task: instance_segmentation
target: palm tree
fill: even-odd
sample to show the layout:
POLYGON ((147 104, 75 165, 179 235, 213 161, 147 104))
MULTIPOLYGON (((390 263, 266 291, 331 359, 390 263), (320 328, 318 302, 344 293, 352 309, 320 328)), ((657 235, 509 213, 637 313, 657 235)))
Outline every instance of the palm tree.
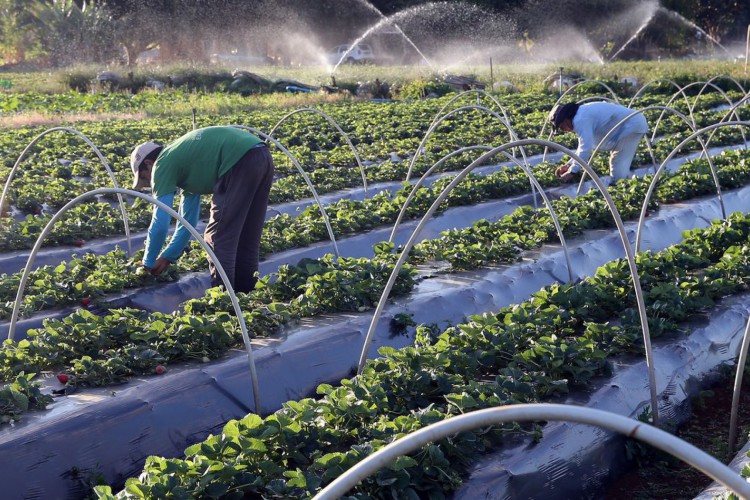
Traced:
POLYGON ((87 62, 110 62, 117 54, 115 40, 114 23, 105 4, 94 0, 83 0, 80 6, 72 0, 33 0, 27 8, 35 20, 34 28, 51 65, 56 66, 66 66, 74 63, 87 62))

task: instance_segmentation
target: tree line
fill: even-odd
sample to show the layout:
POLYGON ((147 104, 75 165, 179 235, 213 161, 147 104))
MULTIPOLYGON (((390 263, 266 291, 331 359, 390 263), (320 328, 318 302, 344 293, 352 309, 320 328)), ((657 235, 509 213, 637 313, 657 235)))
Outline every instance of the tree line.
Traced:
MULTIPOLYGON (((215 47, 242 43, 268 55, 284 49, 284 38, 309 32, 321 46, 331 46, 361 34, 363 19, 376 20, 424 4, 425 0, 194 0, 0 0, 0 64, 32 63, 46 67, 58 67, 81 63, 113 63, 134 64, 137 54, 158 46, 162 60, 204 60, 215 47), (281 34, 278 27, 289 27, 281 34)), ((574 26, 605 44, 609 20, 615 17, 624 18, 640 3, 629 0, 463 0, 514 20, 512 36, 523 40, 543 37, 546 31, 560 25, 574 26)), ((750 0, 662 0, 660 5, 694 23, 716 40, 743 40, 750 21, 750 0)))

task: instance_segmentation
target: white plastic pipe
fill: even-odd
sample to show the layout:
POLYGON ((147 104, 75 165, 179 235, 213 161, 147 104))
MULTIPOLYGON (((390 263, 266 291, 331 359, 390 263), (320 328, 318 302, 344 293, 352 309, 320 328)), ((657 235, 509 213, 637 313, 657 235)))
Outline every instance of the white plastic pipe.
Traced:
MULTIPOLYGON (((8 191, 16 172, 29 150, 42 138, 46 135, 57 131, 70 132, 81 138, 94 152, 102 163, 112 182, 114 188, 119 188, 116 179, 107 161, 95 144, 86 136, 77 130, 67 127, 54 127, 44 131, 35 137, 26 147, 19 156, 11 170, 6 181, 0 196, 0 207, 5 207, 5 203, 8 191)), ((132 255, 132 250, 129 226, 129 221, 123 200, 121 194, 117 194, 118 203, 123 219, 124 229, 127 243, 128 255, 132 255)))
POLYGON ((206 252, 216 268, 224 285, 238 319, 244 344, 247 352, 252 382, 252 387, 256 413, 261 414, 260 393, 252 348, 243 315, 234 291, 222 266, 212 249, 205 241, 200 233, 184 218, 170 207, 150 196, 140 192, 121 188, 100 188, 80 195, 69 202, 56 213, 47 224, 37 239, 28 259, 21 277, 9 327, 8 339, 13 340, 15 332, 19 311, 28 277, 33 265, 36 255, 41 247, 42 242, 56 224, 68 210, 85 199, 105 194, 124 194, 143 199, 161 209, 180 222, 201 245, 206 252))
MULTIPOLYGON (((506 151, 503 151, 502 154, 512 162, 528 176, 532 184, 532 188, 539 192, 543 199, 545 205, 549 211, 552 219, 557 231, 564 253, 564 257, 567 265, 570 281, 574 281, 574 276, 570 259, 568 247, 557 215, 546 193, 531 169, 522 163, 506 151)), ((398 229, 407 209, 417 192, 428 176, 448 159, 458 154, 477 149, 488 151, 494 149, 490 146, 477 145, 464 147, 450 153, 442 158, 426 171, 413 187, 406 199, 397 217, 388 240, 389 243, 393 243, 398 229)))
MULTIPOLYGON (((642 114, 646 111, 653 110, 662 110, 662 114, 668 111, 683 119, 692 132, 696 132, 695 125, 689 121, 686 116, 673 108, 666 106, 650 106, 639 110, 635 110, 620 121, 613 127, 606 134, 592 151, 590 158, 593 158, 599 149, 616 130, 624 125, 629 120, 636 115, 642 114)), ((722 213, 722 218, 726 218, 726 213, 725 206, 718 176, 712 159, 708 152, 707 146, 699 135, 697 139, 706 156, 715 186, 722 213)), ((577 189, 577 193, 580 193, 586 177, 585 172, 582 176, 577 189)), ((653 162, 655 161, 648 137, 644 137, 653 162)), ((654 163, 655 175, 658 170, 654 163)))
POLYGON ((468 166, 447 185, 422 218, 402 250, 375 309, 363 346, 358 365, 357 373, 360 374, 366 362, 368 353, 377 324, 400 271, 406 261, 411 250, 424 227, 434 214, 439 206, 453 189, 474 169, 496 155, 518 146, 535 145, 547 147, 566 154, 581 164, 603 196, 612 215, 623 246, 632 277, 644 342, 646 361, 649 377, 650 392, 654 424, 658 426, 659 416, 656 382, 650 335, 644 299, 634 255, 622 219, 613 200, 599 177, 589 164, 572 151, 556 143, 539 139, 524 139, 499 146, 483 155, 468 166))
MULTIPOLYGON (((485 112, 498 119, 508 130, 511 141, 518 141, 517 137, 509 122, 504 118, 494 111, 483 106, 474 105, 464 106, 452 110, 444 115, 433 121, 425 134, 414 155, 412 156, 405 180, 409 181, 417 159, 423 151, 427 141, 437 128, 443 121, 460 112, 470 110, 477 110, 485 112)), ((521 149, 522 155, 524 159, 524 163, 528 164, 526 159, 524 150, 521 149)))
POLYGON ((235 128, 246 130, 258 136, 263 139, 271 142, 283 152, 293 163, 305 181, 313 196, 316 203, 320 210, 330 238, 335 256, 340 258, 340 254, 332 227, 328 216, 315 188, 307 174, 294 156, 282 145, 274 138, 270 135, 256 129, 242 125, 229 125, 235 128))
POLYGON ((740 403, 742 383, 748 351, 750 347, 750 318, 749 318, 744 332, 738 360, 736 370, 731 409, 730 416, 729 439, 728 444, 728 453, 731 457, 735 450, 737 437, 738 419, 739 403, 740 403))
POLYGON ((416 431, 391 443, 372 454, 345 472, 315 496, 313 500, 332 500, 340 498, 359 483, 379 470, 390 465, 399 457, 415 451, 428 444, 455 434, 507 422, 552 421, 567 421, 600 427, 649 444, 682 460, 746 499, 750 498, 750 484, 728 467, 698 448, 658 428, 621 415, 592 408, 554 404, 521 404, 475 411, 443 420, 416 431))
POLYGON ((648 188, 638 223, 635 244, 635 252, 639 251, 642 234, 642 230, 646 215, 648 204, 652 196, 661 173, 665 167, 683 147, 696 138, 701 136, 707 132, 723 127, 737 126, 750 127, 750 121, 730 121, 728 122, 722 122, 713 124, 698 130, 686 138, 672 150, 662 163, 654 174, 651 183, 648 188))
POLYGON ((333 125, 344 138, 349 147, 353 153, 361 174, 365 196, 368 194, 368 190, 366 174, 358 152, 347 134, 334 119, 324 112, 313 108, 300 108, 289 113, 280 119, 268 134, 269 137, 274 135, 274 133, 281 124, 289 118, 294 115, 305 112, 317 114, 325 118, 329 123, 333 125))

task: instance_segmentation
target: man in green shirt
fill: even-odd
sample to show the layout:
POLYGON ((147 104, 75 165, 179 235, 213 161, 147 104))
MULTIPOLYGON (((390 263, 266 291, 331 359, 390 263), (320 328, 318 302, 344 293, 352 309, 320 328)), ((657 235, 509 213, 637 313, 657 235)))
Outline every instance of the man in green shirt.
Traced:
MULTIPOLYGON (((261 235, 274 173, 274 167, 268 146, 254 135, 234 127, 218 126, 194 130, 165 146, 146 141, 135 148, 131 156, 131 166, 134 176, 133 189, 141 189, 151 185, 153 197, 171 207, 178 188, 182 190, 180 213, 194 227, 199 221, 200 195, 213 194, 210 217, 204 236, 224 269, 235 291, 248 292, 254 288, 258 266, 261 235)), ((162 251, 171 220, 165 211, 155 207, 146 241, 143 265, 158 275, 180 256, 190 238, 190 232, 179 223, 167 247, 162 251)), ((209 263, 213 287, 222 283, 213 263, 209 263)))

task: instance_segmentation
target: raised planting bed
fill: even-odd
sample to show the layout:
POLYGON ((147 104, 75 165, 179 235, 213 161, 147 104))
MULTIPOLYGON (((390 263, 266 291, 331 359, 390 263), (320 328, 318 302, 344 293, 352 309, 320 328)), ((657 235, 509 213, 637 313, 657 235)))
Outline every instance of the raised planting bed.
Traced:
MULTIPOLYGON (((49 458, 44 462, 45 475, 35 475, 33 482, 38 492, 67 491, 76 496, 86 486, 66 473, 73 467, 102 473, 107 480, 116 484, 126 476, 135 474, 148 454, 179 456, 188 444, 218 429, 228 418, 237 418, 252 410, 246 355, 239 351, 225 361, 205 365, 183 365, 172 368, 167 376, 135 380, 126 385, 95 391, 81 390, 52 405, 52 411, 29 416, 14 427, 3 430, 1 448, 13 449, 13 463, 1 470, 12 471, 15 477, 27 471, 38 471, 40 456, 49 458), (81 439, 87 439, 90 446, 79 446, 81 439), (32 440, 31 436, 50 436, 32 440), (114 436, 119 444, 106 436, 114 436), (73 455, 70 449, 81 450, 73 455)), ((402 347, 413 343, 413 337, 391 331, 389 323, 398 313, 411 312, 417 322, 460 322, 469 314, 477 314, 522 301, 539 288, 554 282, 567 280, 567 270, 560 249, 549 245, 536 254, 537 262, 528 261, 494 270, 447 275, 423 281, 409 299, 400 299, 388 307, 378 329, 374 346, 402 347)), ((258 368, 265 414, 278 409, 283 402, 313 394, 317 385, 324 382, 333 383, 352 374, 371 316, 368 312, 303 321, 299 326, 287 329, 280 338, 255 341, 258 368)), ((709 221, 719 215, 716 200, 702 200, 664 209, 647 221, 644 248, 659 249, 681 240, 681 229, 707 226, 709 221)), ((577 277, 589 275, 601 264, 621 255, 623 251, 617 236, 608 231, 599 231, 573 242, 572 261, 577 277)), ((750 208, 749 188, 726 196, 731 209, 750 208)), ((16 481, 19 497, 28 493, 26 481, 16 481)), ((51 375, 47 388, 60 387, 51 375)), ((369 355, 377 355, 374 347, 369 355)))
MULTIPOLYGON (((640 363, 627 352, 638 352, 639 329, 626 263, 617 260, 598 269, 595 276, 575 284, 549 286, 528 301, 502 310, 498 313, 472 317, 469 321, 441 333, 420 328, 413 347, 381 350, 381 357, 368 362, 361 376, 343 383, 341 387, 323 386, 318 389, 321 398, 286 403, 282 410, 264 419, 253 415, 227 423, 221 433, 189 448, 184 461, 150 457, 140 478, 127 481, 127 490, 150 495, 183 490, 193 495, 220 495, 232 490, 258 495, 306 496, 370 453, 398 436, 455 414, 493 406, 560 397, 570 390, 578 403, 616 392, 615 404, 632 397, 627 414, 640 412, 648 402, 644 370, 621 368, 640 363), (614 387, 606 376, 611 372, 617 377, 614 387)), ((710 372, 732 356, 747 317, 747 270, 750 266, 750 236, 747 216, 688 234, 684 243, 656 254, 640 254, 639 261, 654 332, 661 332, 658 348, 658 387, 662 399, 661 418, 676 418, 683 392, 690 392, 685 381, 710 372), (710 323, 686 339, 682 330, 708 318, 710 323), (717 305, 715 301, 728 295, 735 296, 717 305)), ((419 494, 437 496, 457 488, 470 460, 507 438, 512 447, 518 433, 540 437, 539 429, 505 426, 464 433, 459 437, 441 441, 381 471, 358 488, 360 494, 380 495, 419 494)), ((566 449, 573 449, 570 436, 559 445, 566 449)), ((537 447, 544 451, 546 435, 537 447)), ((544 487, 537 479, 531 487, 544 487)), ((557 469, 551 464, 551 481, 557 469)))
MULTIPOLYGON (((610 482, 622 475, 630 466, 625 437, 591 426, 556 421, 542 426, 543 438, 539 443, 526 440, 485 456, 471 466, 463 485, 454 494, 454 499, 550 498, 601 498, 610 482)), ((669 428, 680 424, 690 417, 691 401, 717 377, 722 366, 735 364, 750 309, 750 294, 726 299, 702 320, 679 326, 684 333, 654 341, 654 358, 662 424, 669 428)), ((612 377, 594 382, 589 392, 554 401, 559 403, 591 407, 638 419, 650 415, 648 370, 642 357, 625 357, 612 360, 612 377)), ((678 485, 680 478, 673 478, 678 485)))
MULTIPOLYGON (((125 274, 136 272, 132 262, 128 263, 124 257, 112 252, 101 257, 92 257, 93 252, 81 260, 86 272, 74 260, 67 264, 68 270, 46 269, 30 275, 35 290, 26 293, 23 309, 26 313, 49 308, 54 303, 60 306, 74 304, 82 299, 101 301, 102 290, 75 281, 85 279, 86 273, 94 274, 104 272, 107 268, 132 269, 125 274), (56 281, 59 273, 62 287, 69 287, 75 284, 75 289, 70 289, 68 294, 54 293, 38 285, 45 281, 56 281), (74 270, 72 282, 66 276, 74 270), (96 259, 102 259, 98 265, 96 259)), ((458 234, 454 228, 466 228, 476 219, 484 217, 485 222, 503 221, 502 217, 524 203, 531 203, 531 194, 475 205, 453 208, 431 220, 422 233, 421 239, 433 237, 445 229, 450 229, 454 236, 458 234)), ((703 173, 694 172, 692 167, 683 172, 690 175, 686 178, 670 178, 667 184, 672 183, 658 199, 687 199, 700 192, 710 192, 713 188, 703 173)), ((289 250, 273 255, 261 264, 261 274, 271 274, 282 264, 293 264, 303 258, 319 258, 328 248, 328 243, 319 243, 312 246, 289 250)), ((358 257, 371 255, 371 250, 376 243, 389 237, 390 231, 386 226, 362 234, 341 239, 342 255, 358 257)), ((149 280, 129 276, 127 280, 106 278, 102 285, 110 293, 146 285, 149 280)), ((522 214, 517 210, 510 218, 516 217, 519 221, 509 224, 498 234, 516 233, 520 235, 527 231, 535 216, 531 213, 522 214)), ((149 301, 151 309, 166 312, 171 311, 188 296, 182 293, 172 299, 163 293, 157 293, 158 301, 149 301)), ((719 170, 720 175, 733 185, 740 185, 747 179, 737 178, 738 160, 743 155, 729 156, 729 164, 736 163, 726 172, 726 165, 719 170)), ((203 269, 207 266, 201 256, 203 250, 199 249, 185 266, 178 264, 178 269, 182 266, 182 270, 203 269)), ((18 274, 14 277, 3 277, 2 284, 6 288, 4 300, 8 301, 15 297, 14 283, 18 282, 18 274)), ((562 200, 552 202, 562 216, 563 228, 567 232, 566 223, 579 224, 565 219, 572 205, 562 200)), ((405 221, 394 239, 397 244, 404 242, 407 236, 416 225, 416 221, 405 221)), ((549 194, 553 199, 564 195, 575 197, 575 189, 572 185, 550 189, 549 194)), ((39 323, 50 313, 39 313, 35 319, 25 320, 20 326, 22 331, 39 323)), ((201 283, 186 281, 178 287, 183 291, 190 289, 199 294, 201 283)), ((624 194, 621 203, 631 206, 640 188, 633 192, 624 194)), ((501 261, 507 261, 517 254, 517 250, 507 247, 501 261)), ((61 253, 57 250, 42 252, 45 260, 53 259, 61 253)), ((463 242, 446 240, 441 245, 463 245, 463 242)), ((127 304, 127 297, 120 297, 115 300, 120 305, 127 304)), ((459 263, 451 261, 453 265, 466 266, 466 262, 459 263)), ((160 281, 173 280, 174 276, 167 276, 160 281)), ((590 217, 585 210, 579 216, 590 217)), ((58 317, 68 312, 52 313, 58 317)), ((11 312, 7 310, 3 313, 7 318, 11 312)), ((680 161, 675 161, 672 167, 676 168, 680 161)), ((643 176, 644 168, 637 173, 643 176)), ((602 227, 599 222, 593 227, 602 227)), ((543 240, 531 245, 540 244, 543 240)), ((587 184, 586 190, 592 185, 587 184)))

